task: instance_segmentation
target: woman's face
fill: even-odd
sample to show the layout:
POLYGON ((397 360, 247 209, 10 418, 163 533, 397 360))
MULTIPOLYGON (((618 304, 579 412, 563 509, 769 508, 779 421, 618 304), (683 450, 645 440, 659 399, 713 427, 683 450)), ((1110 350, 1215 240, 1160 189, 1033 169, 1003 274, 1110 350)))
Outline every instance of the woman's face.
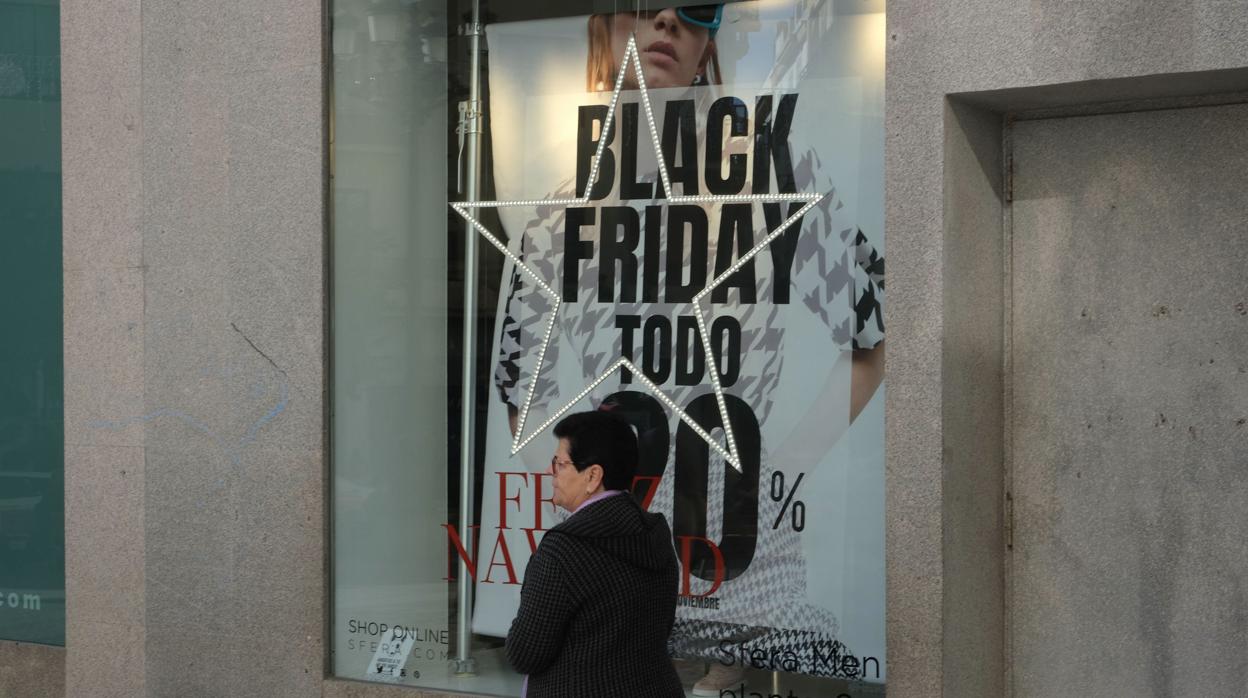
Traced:
MULTIPOLYGON (((710 38, 708 29, 680 21, 674 9, 669 8, 656 12, 642 13, 638 16, 631 13, 618 13, 613 17, 611 42, 617 77, 630 34, 635 34, 637 44, 647 88, 686 87, 692 85, 697 75, 702 74, 710 57, 710 38)), ((625 79, 625 88, 637 88, 636 78, 631 69, 625 79)))
POLYGON ((569 511, 573 511, 586 499, 601 487, 601 466, 592 465, 579 472, 570 457, 570 444, 566 438, 560 438, 551 466, 554 479, 553 503, 569 511))

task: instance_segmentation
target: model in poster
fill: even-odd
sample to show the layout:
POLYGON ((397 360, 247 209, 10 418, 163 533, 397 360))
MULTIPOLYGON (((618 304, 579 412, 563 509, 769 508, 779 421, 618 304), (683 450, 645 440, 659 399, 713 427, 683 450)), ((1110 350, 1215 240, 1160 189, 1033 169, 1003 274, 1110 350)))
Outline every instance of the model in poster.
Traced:
MULTIPOLYGON (((839 644, 837 617, 807 599, 805 561, 797 532, 768 525, 781 512, 779 503, 759 492, 777 471, 772 464, 817 463, 833 446, 880 385, 883 374, 883 261, 863 232, 839 213, 842 207, 833 194, 807 216, 794 255, 790 284, 813 314, 824 318, 829 338, 825 352, 847 371, 830 371, 814 403, 800 413, 778 407, 786 357, 788 313, 782 311, 775 287, 755 301, 717 306, 715 313, 733 318, 740 328, 740 367, 730 393, 744 405, 755 431, 779 417, 788 435, 756 446, 756 479, 731 493, 714 478, 692 499, 673 485, 674 476, 664 476, 653 495, 652 510, 672 513, 674 529, 707 532, 718 522, 727 549, 729 533, 749 539, 749 554, 726 560, 724 574, 731 586, 720 592, 721 607, 688 611, 677 620, 672 639, 674 654, 714 661, 715 670, 696 686, 697 693, 711 695, 740 679, 741 662, 725 663, 723 645, 792 653, 799 660, 796 671, 820 674, 818 655, 849 652, 839 644), (846 235, 848 265, 826 267, 824 256, 838 234, 846 235), (724 505, 735 497, 753 502, 753 521, 735 521, 724 505), (843 327, 822 305, 849 303, 854 327, 843 327), (837 345, 852 347, 838 356, 837 345)), ((721 84, 715 36, 723 10, 717 5, 651 12, 592 16, 588 23, 589 49, 585 82, 591 91, 610 90, 619 76, 623 45, 635 34, 647 85, 651 90, 721 84)), ((567 304, 558 323, 562 340, 577 350, 562 362, 578 362, 586 379, 601 371, 603 357, 627 354, 634 348, 622 346, 621 319, 673 316, 673 304, 621 300, 610 304, 597 303, 598 259, 582 262, 580 300, 567 304)), ((496 383, 514 424, 519 405, 520 357, 540 340, 547 302, 514 275, 505 306, 496 383)), ((521 253, 554 276, 562 268, 559 241, 564 229, 561 211, 529 221, 522 237, 521 253)), ((699 456, 672 443, 672 430, 666 419, 640 430, 643 447, 659 453, 668 474, 699 456)), ((806 152, 792 174, 797 191, 834 191, 806 152)), ((598 402, 600 407, 642 415, 650 406, 643 393, 624 389, 598 402)), ((570 389, 544 374, 534 387, 534 405, 558 405, 570 389)), ((679 404, 689 405, 706 396, 710 387, 701 383, 663 386, 679 404)), ((687 596, 711 597, 718 586, 703 569, 687 596)), ((758 277, 766 282, 775 277, 760 258, 758 277)), ((555 343, 547 351, 548 366, 560 361, 555 343)), ((685 249, 685 268, 695 258, 685 249)), ((610 196, 601 206, 619 202, 610 196)))

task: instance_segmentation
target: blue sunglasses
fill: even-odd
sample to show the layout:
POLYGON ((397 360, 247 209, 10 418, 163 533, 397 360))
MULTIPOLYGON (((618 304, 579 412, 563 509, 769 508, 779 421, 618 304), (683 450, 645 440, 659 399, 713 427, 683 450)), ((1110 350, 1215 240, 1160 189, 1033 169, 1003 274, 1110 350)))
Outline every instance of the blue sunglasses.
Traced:
POLYGON ((721 25, 723 8, 722 4, 709 4, 677 8, 676 13, 681 20, 690 24, 708 29, 712 39, 721 25))

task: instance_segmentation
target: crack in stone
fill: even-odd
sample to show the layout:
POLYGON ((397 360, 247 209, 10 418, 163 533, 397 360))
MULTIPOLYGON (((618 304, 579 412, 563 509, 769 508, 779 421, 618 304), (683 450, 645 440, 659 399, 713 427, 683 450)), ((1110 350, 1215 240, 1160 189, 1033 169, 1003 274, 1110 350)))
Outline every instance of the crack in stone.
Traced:
POLYGON ((253 349, 285 377, 290 378, 284 369, 278 366, 273 359, 264 352, 238 328, 236 324, 231 321, 230 325, 248 344, 253 349))

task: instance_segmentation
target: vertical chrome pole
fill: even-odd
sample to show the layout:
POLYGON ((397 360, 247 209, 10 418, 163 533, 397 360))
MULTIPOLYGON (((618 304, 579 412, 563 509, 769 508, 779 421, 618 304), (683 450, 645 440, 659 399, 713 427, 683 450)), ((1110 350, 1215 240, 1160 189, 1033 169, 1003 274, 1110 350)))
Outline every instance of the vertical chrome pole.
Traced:
MULTIPOLYGON (((475 536, 472 529, 475 479, 475 384, 477 289, 477 233, 469 227, 464 236, 463 317, 460 434, 460 480, 459 529, 464 548, 471 557, 476 545, 475 536)), ((479 194, 479 166, 482 117, 480 88, 481 39, 484 31, 480 21, 480 0, 473 0, 471 21, 461 32, 470 39, 470 65, 469 100, 460 104, 460 130, 465 141, 464 156, 466 161, 463 201, 477 201, 479 194)), ((472 617, 474 586, 466 561, 461 560, 458 579, 457 614, 457 640, 453 672, 460 676, 475 675, 475 660, 471 655, 472 617)))

